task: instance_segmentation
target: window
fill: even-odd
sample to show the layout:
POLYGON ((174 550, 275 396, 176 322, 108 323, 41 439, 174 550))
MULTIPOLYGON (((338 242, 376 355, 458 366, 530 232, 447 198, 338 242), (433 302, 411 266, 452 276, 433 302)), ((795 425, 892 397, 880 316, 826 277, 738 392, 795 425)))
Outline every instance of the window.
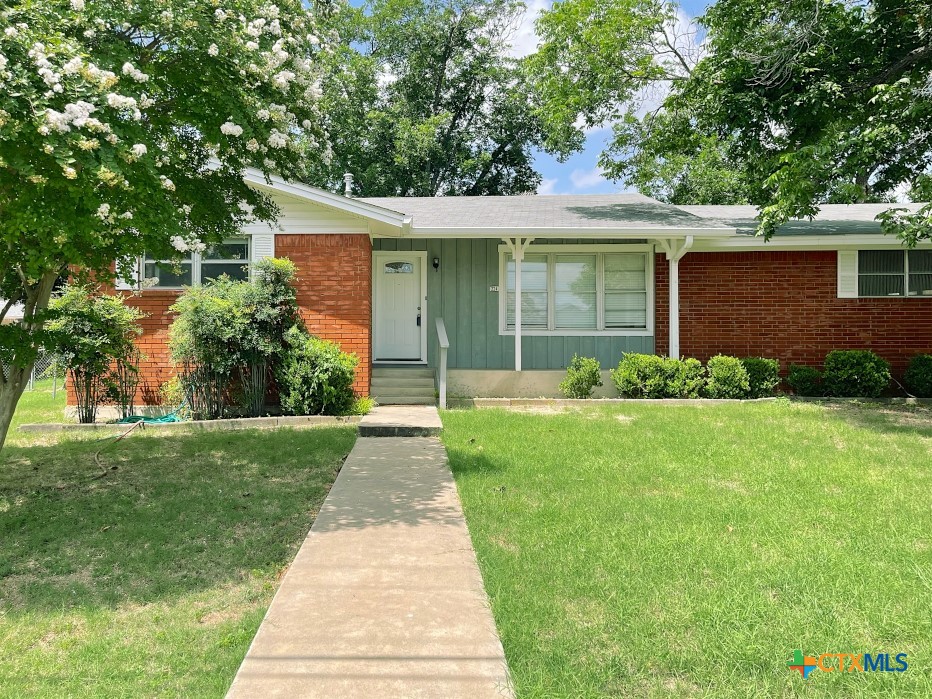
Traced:
MULTIPOLYGON (((642 246, 635 251, 617 252, 618 246, 541 246, 530 247, 522 261, 521 296, 522 334, 576 335, 602 333, 621 335, 649 333, 652 316, 651 271, 651 255, 642 246)), ((516 265, 510 253, 503 251, 502 325, 499 330, 504 333, 513 332, 515 327, 516 265)))
POLYGON ((236 280, 245 280, 249 278, 251 265, 251 251, 250 238, 229 238, 222 243, 209 248, 202 253, 187 252, 181 262, 157 260, 147 254, 143 260, 143 280, 156 280, 149 285, 155 288, 177 288, 205 282, 225 274, 236 280))
POLYGON ((858 282, 858 296, 865 297, 932 296, 932 250, 863 250, 858 252, 857 264, 858 282))

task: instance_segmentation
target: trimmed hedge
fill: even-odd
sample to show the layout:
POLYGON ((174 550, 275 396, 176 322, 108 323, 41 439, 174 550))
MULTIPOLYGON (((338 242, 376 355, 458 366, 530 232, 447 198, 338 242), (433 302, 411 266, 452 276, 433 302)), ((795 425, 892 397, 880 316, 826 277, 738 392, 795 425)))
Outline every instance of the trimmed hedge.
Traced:
POLYGON ((790 365, 788 370, 787 383, 792 388, 796 395, 807 397, 815 397, 822 396, 824 390, 822 384, 822 373, 815 367, 799 365, 790 365))
POLYGON ((891 378, 889 363, 871 350, 836 350, 828 353, 825 359, 822 378, 826 393, 831 396, 842 397, 879 397, 888 386, 891 378))
POLYGON ((759 357, 747 357, 740 360, 747 373, 749 381, 749 398, 762 398, 774 395, 774 390, 780 381, 779 372, 779 364, 778 360, 759 357))
POLYGON ((601 366, 597 358, 583 357, 574 354, 567 371, 567 375, 559 385, 559 389, 564 396, 573 399, 583 399, 590 398, 595 387, 603 385, 601 374, 601 366))
POLYGON ((925 398, 932 398, 932 355, 928 354, 919 354, 912 358, 904 375, 904 382, 909 392, 918 397, 925 398))
POLYGON ((708 361, 706 367, 708 375, 704 393, 710 398, 729 399, 749 398, 750 391, 749 374, 739 358, 722 355, 717 355, 708 361))

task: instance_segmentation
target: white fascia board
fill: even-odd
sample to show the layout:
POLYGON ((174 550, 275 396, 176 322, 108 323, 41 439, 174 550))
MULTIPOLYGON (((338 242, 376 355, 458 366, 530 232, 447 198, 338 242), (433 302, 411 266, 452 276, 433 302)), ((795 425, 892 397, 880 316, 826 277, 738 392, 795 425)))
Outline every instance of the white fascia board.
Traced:
POLYGON ((336 194, 314 187, 299 183, 288 182, 277 176, 271 176, 267 179, 261 172, 249 168, 243 177, 246 182, 258 188, 275 191, 312 202, 316 204, 392 226, 404 231, 411 228, 411 217, 401 213, 352 198, 336 194))
POLYGON ((612 229, 601 227, 567 227, 551 228, 529 227, 463 227, 451 228, 443 227, 425 228, 414 225, 408 237, 419 238, 482 238, 527 237, 537 238, 640 239, 674 238, 687 236, 717 238, 730 237, 735 234, 736 228, 624 228, 612 229))
MULTIPOLYGON (((768 241, 759 236, 746 236, 701 240, 698 237, 692 251, 748 250, 755 251, 778 250, 832 250, 856 248, 879 248, 902 249, 903 243, 894 236, 884 236, 873 234, 856 234, 854 235, 808 236, 775 237, 768 241)), ((927 249, 932 248, 932 242, 919 243, 916 248, 927 249)))

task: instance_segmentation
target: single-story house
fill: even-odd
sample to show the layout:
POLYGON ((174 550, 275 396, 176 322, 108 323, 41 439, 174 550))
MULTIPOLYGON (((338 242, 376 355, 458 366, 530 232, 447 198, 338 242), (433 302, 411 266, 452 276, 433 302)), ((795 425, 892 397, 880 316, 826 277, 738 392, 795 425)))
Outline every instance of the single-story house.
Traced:
POLYGON ((139 401, 160 403, 159 387, 173 375, 166 344, 171 317, 167 309, 184 287, 226 272, 244 277, 256 261, 267 256, 288 257, 298 266, 297 298, 310 331, 356 353, 360 360, 355 389, 382 402, 434 402, 442 354, 446 355, 448 393, 463 396, 557 396, 557 385, 574 353, 598 358, 605 370, 617 364, 624 351, 707 358, 718 353, 779 358, 784 370, 789 363, 819 364, 830 349, 870 348, 889 360, 900 375, 912 355, 932 350, 932 243, 907 251, 897 239, 882 234, 874 216, 889 205, 825 205, 815 219, 788 222, 769 242, 755 235, 754 206, 671 206, 638 194, 419 198, 354 198, 249 172, 247 181, 276 201, 282 214, 274 227, 255 222, 212 254, 190 254, 179 272, 152 259, 139 259, 136 278, 119 285, 128 289, 144 278, 151 282, 128 300, 147 313, 139 346, 145 355, 139 401))

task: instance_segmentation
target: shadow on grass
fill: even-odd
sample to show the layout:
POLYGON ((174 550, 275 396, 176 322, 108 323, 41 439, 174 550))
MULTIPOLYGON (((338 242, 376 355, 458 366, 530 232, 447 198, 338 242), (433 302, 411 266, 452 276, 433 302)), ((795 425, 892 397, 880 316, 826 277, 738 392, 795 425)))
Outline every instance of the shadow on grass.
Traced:
POLYGON ((932 407, 920 405, 863 403, 859 402, 824 402, 824 406, 827 414, 862 429, 891 434, 912 434, 924 437, 932 438, 932 407))
POLYGON ((242 579, 253 571, 276 572, 288 565, 354 442, 355 430, 348 428, 131 437, 105 450, 100 459, 108 469, 104 477, 93 458, 101 442, 64 441, 46 446, 7 446, 0 458, 0 609, 9 613, 149 602, 242 579))

